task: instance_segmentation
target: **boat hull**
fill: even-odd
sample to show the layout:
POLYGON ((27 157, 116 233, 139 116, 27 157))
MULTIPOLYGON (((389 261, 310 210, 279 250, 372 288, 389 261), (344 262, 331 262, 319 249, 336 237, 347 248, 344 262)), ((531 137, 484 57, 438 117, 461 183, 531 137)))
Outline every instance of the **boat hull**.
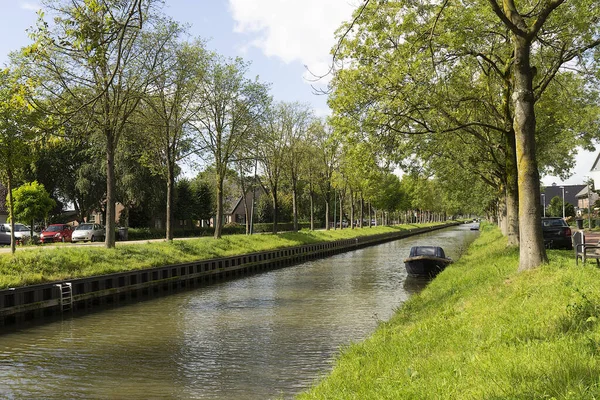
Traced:
POLYGON ((430 277, 434 277, 444 269, 445 269, 447 265, 451 263, 451 260, 434 257, 429 257, 419 256, 415 257, 409 258, 404 261, 406 270, 409 275, 413 276, 430 277))

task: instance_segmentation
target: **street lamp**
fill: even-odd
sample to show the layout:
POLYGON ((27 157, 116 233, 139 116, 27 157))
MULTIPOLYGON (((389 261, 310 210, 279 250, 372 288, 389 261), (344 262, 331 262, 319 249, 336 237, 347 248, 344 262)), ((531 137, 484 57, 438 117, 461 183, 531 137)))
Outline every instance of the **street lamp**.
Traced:
POLYGON ((564 186, 560 186, 560 188, 562 191, 562 216, 564 220, 565 218, 565 200, 564 198, 565 194, 565 190, 564 186))
POLYGON ((543 206, 543 216, 545 219, 546 215, 546 209, 545 198, 545 194, 543 193, 540 195, 542 196, 543 206))

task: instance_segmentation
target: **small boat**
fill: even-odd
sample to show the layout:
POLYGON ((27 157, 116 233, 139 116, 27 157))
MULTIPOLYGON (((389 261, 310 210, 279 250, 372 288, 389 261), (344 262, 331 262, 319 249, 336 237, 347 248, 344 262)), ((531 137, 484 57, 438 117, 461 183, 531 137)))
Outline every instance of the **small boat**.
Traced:
POLYGON ((478 223, 474 223, 470 226, 470 230, 479 230, 480 228, 480 224, 478 223))
POLYGON ((452 263, 452 259, 446 257, 444 251, 441 247, 433 246, 413 246, 410 251, 410 256, 404 260, 406 270, 409 275, 414 276, 433 277, 443 270, 448 265, 452 263))

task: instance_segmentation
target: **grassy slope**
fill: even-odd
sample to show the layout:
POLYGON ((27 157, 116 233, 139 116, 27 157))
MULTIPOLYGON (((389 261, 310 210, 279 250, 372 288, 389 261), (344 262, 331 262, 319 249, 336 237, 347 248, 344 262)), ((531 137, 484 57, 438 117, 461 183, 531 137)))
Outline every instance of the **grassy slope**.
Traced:
MULTIPOLYGON (((14 257, 9 254, 0 254, 0 289, 41 283, 152 267, 255 252, 319 242, 391 232, 418 227, 417 225, 402 225, 395 227, 379 227, 322 231, 303 231, 296 233, 284 233, 276 235, 266 234, 248 236, 244 235, 225 236, 218 240, 206 237, 168 242, 156 242, 141 244, 118 244, 116 248, 108 250, 102 247, 72 246, 60 246, 56 248, 36 249, 29 249, 17 252, 14 257)), ((418 226, 436 225, 438 224, 425 224, 418 226)))
POLYGON ((488 226, 461 259, 443 272, 420 294, 407 301, 389 322, 382 323, 372 337, 362 343, 352 345, 343 350, 331 374, 312 390, 298 397, 302 399, 592 399, 600 398, 600 270, 592 263, 576 266, 572 252, 555 250, 549 252, 551 263, 531 271, 518 273, 518 249, 506 249, 506 242, 497 229, 488 226))

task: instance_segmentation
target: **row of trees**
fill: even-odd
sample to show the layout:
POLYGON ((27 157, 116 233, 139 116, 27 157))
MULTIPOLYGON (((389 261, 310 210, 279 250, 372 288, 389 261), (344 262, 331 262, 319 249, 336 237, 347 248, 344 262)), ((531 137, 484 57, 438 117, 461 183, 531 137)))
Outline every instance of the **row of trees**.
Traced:
MULTIPOLYGON (((166 215, 166 238, 173 239, 173 217, 192 216, 202 220, 214 215, 215 237, 220 238, 227 195, 237 200, 260 189, 269 195, 273 228, 276 233, 282 201, 288 205, 295 230, 300 220, 310 220, 313 229, 317 219, 328 228, 333 214, 361 221, 374 208, 391 220, 438 217, 472 210, 470 204, 489 205, 490 199, 474 196, 464 184, 462 192, 441 179, 432 180, 426 169, 415 170, 401 179, 391 173, 392 164, 381 148, 391 148, 397 144, 348 134, 349 126, 316 118, 308 105, 297 103, 275 103, 269 93, 269 84, 247 77, 249 64, 240 58, 230 59, 208 50, 203 40, 189 38, 184 27, 162 14, 157 0, 46 0, 35 29, 31 33, 34 43, 11 56, 11 66, 0 73, 0 146, 2 181, 9 190, 25 182, 39 181, 50 191, 57 202, 57 210, 71 203, 82 219, 92 210, 104 209, 107 231, 115 231, 115 204, 118 199, 127 209, 123 218, 138 222, 148 215, 166 215), (186 187, 181 170, 197 171, 200 165, 210 165, 186 187)), ((114 235, 106 235, 106 247, 114 247, 114 235)), ((247 209, 248 223, 255 213, 247 209)))
POLYGON ((495 207, 504 231, 512 245, 520 244, 520 269, 532 268, 547 260, 541 230, 540 173, 550 173, 564 177, 573 165, 576 147, 591 149, 598 136, 598 64, 597 49, 600 44, 600 3, 586 0, 549 0, 535 1, 493 0, 443 1, 366 1, 356 10, 353 20, 343 25, 338 32, 339 44, 333 51, 337 67, 331 85, 330 105, 334 111, 334 126, 344 132, 348 141, 355 142, 359 131, 368 143, 375 143, 385 156, 406 166, 424 168, 443 182, 450 183, 459 191, 469 189, 488 199, 490 193, 500 200, 495 207))

